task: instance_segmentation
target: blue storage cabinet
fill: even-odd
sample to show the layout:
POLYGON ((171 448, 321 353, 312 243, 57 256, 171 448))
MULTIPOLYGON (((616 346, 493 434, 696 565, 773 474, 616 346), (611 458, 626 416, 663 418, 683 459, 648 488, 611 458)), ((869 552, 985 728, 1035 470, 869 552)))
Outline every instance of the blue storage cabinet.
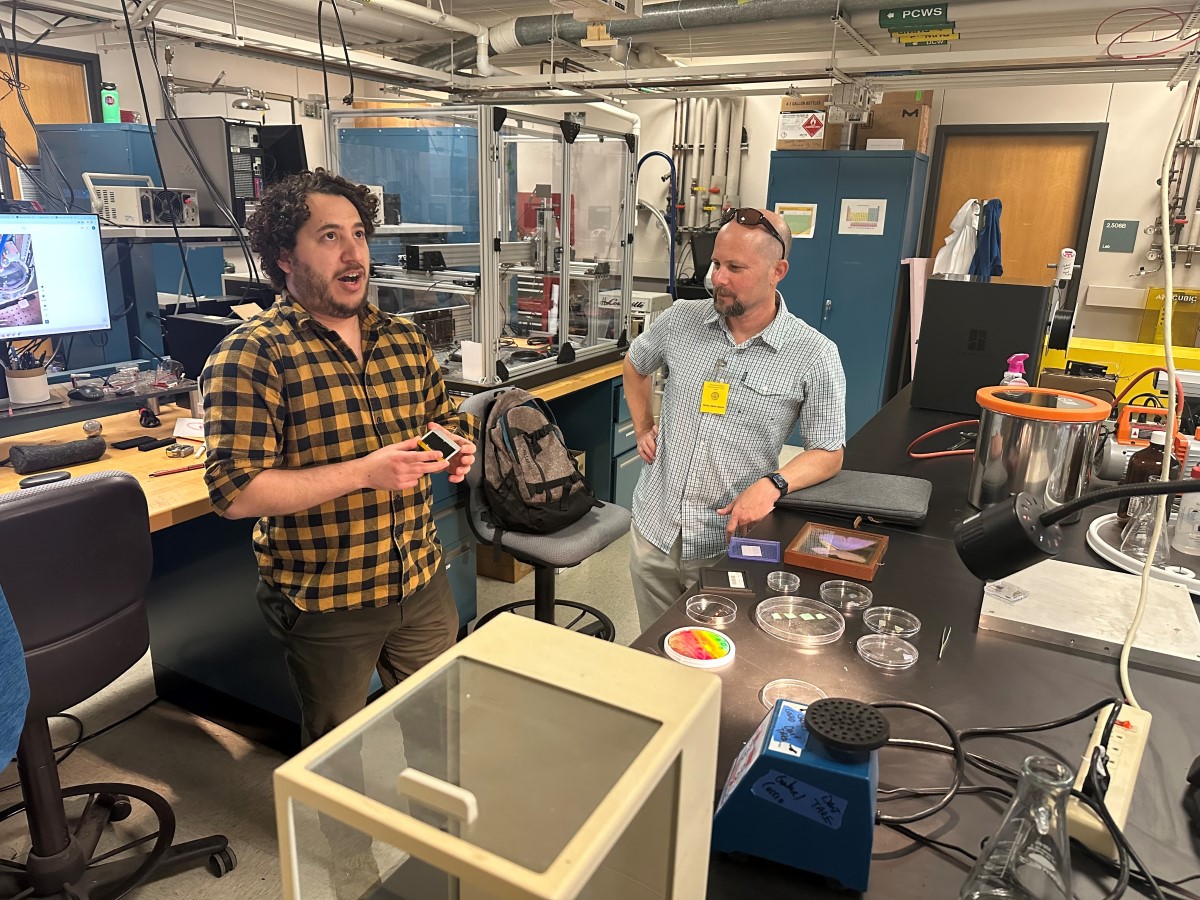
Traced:
MULTIPOLYGON (((929 159, 923 154, 906 151, 774 151, 772 157, 767 196, 767 209, 779 203, 815 203, 818 211, 812 239, 793 239, 788 274, 779 286, 789 310, 837 343, 847 381, 846 416, 847 439, 866 423, 884 403, 890 366, 898 365, 899 351, 906 336, 906 323, 898 319, 901 279, 908 276, 900 260, 915 255, 929 159), (887 200, 883 234, 838 233, 842 200, 887 200)), ((789 442, 800 443, 794 430, 789 442)))
POLYGON ((628 509, 632 508, 632 496, 644 464, 638 452, 634 426, 624 393, 622 380, 618 379, 612 383, 612 410, 611 423, 613 446, 611 478, 613 502, 628 509))

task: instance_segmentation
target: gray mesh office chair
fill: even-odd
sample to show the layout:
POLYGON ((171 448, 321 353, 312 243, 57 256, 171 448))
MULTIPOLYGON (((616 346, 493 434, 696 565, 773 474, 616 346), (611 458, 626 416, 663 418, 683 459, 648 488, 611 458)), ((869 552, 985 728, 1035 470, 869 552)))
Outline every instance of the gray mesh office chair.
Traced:
POLYGON ((143 595, 151 574, 152 554, 146 499, 136 478, 122 473, 107 472, 0 496, 0 576, 24 650, 31 696, 17 754, 23 801, 0 813, 0 821, 24 809, 32 848, 21 863, 0 860, 0 897, 115 898, 143 883, 204 862, 218 878, 237 865, 225 836, 216 835, 172 846, 176 822, 170 804, 156 792, 133 784, 99 783, 62 788, 46 719, 99 692, 138 661, 149 647, 149 630, 143 595), (145 804, 159 820, 147 853, 123 853, 148 841, 140 839, 92 859, 107 824, 131 815, 130 797, 145 804), (64 805, 65 797, 88 797, 78 821, 69 823, 64 805))
MULTIPOLYGON (((556 625, 556 610, 560 608, 575 616, 566 626, 610 641, 615 640, 615 627, 608 616, 593 606, 556 598, 555 577, 556 569, 576 566, 630 530, 630 512, 622 507, 607 502, 591 510, 578 521, 552 534, 543 535, 504 530, 497 535, 497 528, 487 519, 487 505, 482 486, 486 434, 481 433, 477 455, 466 480, 469 490, 468 519, 472 530, 481 543, 498 546, 517 559, 534 567, 535 587, 533 599, 503 605, 480 619, 476 627, 481 626, 498 614, 532 606, 535 619, 556 625)), ((486 413, 493 400, 507 389, 500 388, 479 393, 463 401, 459 409, 479 417, 482 427, 486 422, 486 413)))

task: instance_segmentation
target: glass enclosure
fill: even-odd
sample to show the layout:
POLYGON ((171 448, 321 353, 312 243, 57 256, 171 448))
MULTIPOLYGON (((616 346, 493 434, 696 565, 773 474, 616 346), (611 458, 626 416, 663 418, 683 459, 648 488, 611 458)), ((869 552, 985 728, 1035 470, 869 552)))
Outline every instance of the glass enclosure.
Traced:
POLYGON ((570 363, 616 359, 628 335, 634 206, 633 189, 636 143, 634 137, 577 123, 487 106, 399 107, 331 113, 329 158, 334 169, 349 179, 376 186, 384 199, 384 220, 372 242, 372 300, 384 310, 409 317, 425 331, 449 382, 470 385, 492 385, 534 374, 552 377, 570 363))

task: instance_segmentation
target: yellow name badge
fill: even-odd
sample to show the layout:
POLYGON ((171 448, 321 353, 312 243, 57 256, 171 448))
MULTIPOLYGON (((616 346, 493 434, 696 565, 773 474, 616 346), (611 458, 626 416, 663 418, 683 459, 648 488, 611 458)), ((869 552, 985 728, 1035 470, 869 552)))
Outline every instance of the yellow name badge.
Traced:
POLYGON ((703 386, 700 404, 700 412, 718 415, 726 415, 730 385, 724 382, 706 381, 703 386))

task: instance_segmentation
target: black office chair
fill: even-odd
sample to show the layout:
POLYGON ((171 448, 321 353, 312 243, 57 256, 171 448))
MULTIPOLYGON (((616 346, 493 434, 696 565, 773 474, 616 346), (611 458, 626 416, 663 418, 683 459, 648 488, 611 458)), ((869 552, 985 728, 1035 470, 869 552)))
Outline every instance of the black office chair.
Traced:
POLYGON ((97 783, 64 788, 60 784, 47 718, 96 694, 142 658, 150 643, 143 595, 151 574, 152 553, 146 500, 138 481, 125 473, 103 472, 60 483, 0 496, 0 578, 22 641, 31 697, 16 758, 24 801, 0 813, 0 821, 24 809, 32 848, 22 864, 0 859, 0 897, 117 898, 138 885, 204 862, 217 878, 236 867, 236 859, 224 836, 213 836, 172 846, 176 822, 169 802, 152 790, 133 784, 97 783), (158 832, 92 859, 106 825, 131 815, 130 797, 146 804, 158 819, 158 832), (76 823, 69 823, 64 804, 65 797, 88 798, 76 823), (149 842, 150 852, 128 854, 124 851, 149 842))
MULTIPOLYGON (((628 510, 609 502, 593 509, 578 521, 552 534, 531 534, 505 530, 499 531, 487 518, 488 507, 482 486, 486 434, 481 433, 475 461, 466 479, 469 490, 468 519, 471 528, 480 543, 498 547, 534 568, 535 585, 534 598, 503 605, 479 619, 476 628, 502 613, 532 607, 535 619, 556 625, 556 608, 564 608, 577 614, 567 626, 608 641, 615 641, 615 627, 611 619, 599 609, 582 603, 556 598, 555 577, 556 569, 576 566, 629 531, 631 518, 628 510)), ((459 409, 479 417, 482 429, 486 424, 486 415, 492 401, 507 389, 500 388, 479 393, 464 400, 459 409)))

